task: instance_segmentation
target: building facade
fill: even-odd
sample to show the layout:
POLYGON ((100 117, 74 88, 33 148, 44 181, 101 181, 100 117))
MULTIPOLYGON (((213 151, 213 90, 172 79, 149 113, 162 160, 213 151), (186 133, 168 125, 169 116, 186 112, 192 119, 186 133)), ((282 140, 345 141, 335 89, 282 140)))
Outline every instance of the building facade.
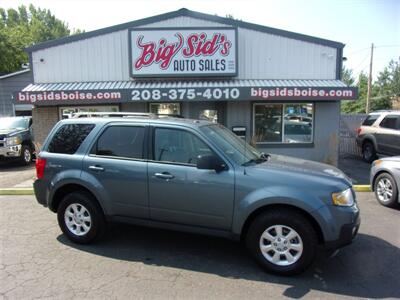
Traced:
POLYGON ((25 69, 13 73, 0 76, 0 117, 12 116, 31 115, 32 111, 33 105, 29 104, 22 104, 14 103, 13 98, 14 93, 19 91, 25 87, 32 82, 32 74, 29 69, 25 69))
POLYGON ((266 152, 290 155, 337 165, 339 137, 340 100, 357 98, 357 89, 347 87, 340 79, 343 44, 327 40, 244 22, 181 9, 173 12, 44 43, 28 48, 34 82, 15 94, 15 102, 21 104, 33 104, 34 131, 37 142, 41 143, 57 120, 71 116, 74 112, 103 111, 151 112, 161 114, 169 114, 221 123, 266 152))

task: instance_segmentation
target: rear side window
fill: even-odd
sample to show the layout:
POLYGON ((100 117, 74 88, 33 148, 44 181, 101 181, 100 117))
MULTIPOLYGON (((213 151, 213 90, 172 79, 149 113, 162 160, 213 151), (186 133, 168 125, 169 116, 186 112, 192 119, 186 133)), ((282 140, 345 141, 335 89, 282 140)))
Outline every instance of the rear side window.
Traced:
POLYGON ((398 121, 400 117, 400 116, 394 115, 389 115, 385 117, 380 124, 380 127, 391 129, 399 129, 398 121))
POLYGON ((378 119, 380 115, 376 114, 372 114, 374 115, 369 115, 364 121, 362 124, 364 126, 370 126, 378 119))
POLYGON ((138 159, 143 159, 143 150, 145 131, 145 127, 133 126, 109 126, 103 133, 99 138, 95 147, 92 151, 92 155, 93 154, 104 156, 121 157, 125 158, 138 159))
POLYGON ((82 143, 96 125, 92 124, 67 124, 59 128, 53 137, 48 147, 48 152, 55 153, 70 154, 74 154, 82 143))

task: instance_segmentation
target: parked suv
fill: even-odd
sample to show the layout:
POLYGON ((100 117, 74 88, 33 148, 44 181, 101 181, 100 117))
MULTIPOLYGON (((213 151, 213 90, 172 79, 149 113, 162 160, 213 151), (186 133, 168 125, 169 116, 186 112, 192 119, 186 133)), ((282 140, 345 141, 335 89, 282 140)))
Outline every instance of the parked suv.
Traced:
POLYGON ((377 154, 390 155, 388 156, 400 155, 400 111, 377 111, 369 114, 362 124, 360 128, 357 129, 357 135, 356 140, 358 145, 362 150, 363 159, 367 162, 372 162, 377 158, 377 154))
POLYGON ((53 129, 46 140, 36 162, 38 179, 33 183, 37 201, 57 214, 61 230, 72 242, 87 243, 99 238, 104 231, 107 222, 115 221, 224 237, 244 241, 255 260, 268 271, 285 275, 299 273, 306 269, 314 259, 319 245, 331 250, 349 244, 357 233, 360 223, 359 212, 350 180, 340 171, 332 166, 290 157, 263 154, 243 141, 223 126, 206 121, 171 118, 159 118, 155 115, 129 117, 79 118, 60 121, 53 129))
POLYGON ((6 117, 4 118, 0 118, 0 159, 15 160, 19 160, 21 163, 26 165, 30 163, 35 149, 33 142, 31 127, 32 125, 32 117, 6 117))

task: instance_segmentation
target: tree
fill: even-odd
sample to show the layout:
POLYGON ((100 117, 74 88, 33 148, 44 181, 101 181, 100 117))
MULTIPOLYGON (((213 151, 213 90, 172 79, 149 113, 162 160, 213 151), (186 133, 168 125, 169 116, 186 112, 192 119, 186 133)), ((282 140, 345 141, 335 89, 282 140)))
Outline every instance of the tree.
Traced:
POLYGON ((343 66, 342 69, 342 81, 348 85, 349 86, 354 86, 355 80, 353 77, 353 71, 351 69, 347 69, 347 68, 343 66))
MULTIPOLYGON (((29 46, 38 43, 70 35, 71 32, 66 23, 56 18, 49 10, 45 9, 36 8, 31 4, 28 9, 23 5, 16 10, 11 8, 7 10, 0 8, 0 75, 16 71, 20 69, 22 64, 28 62, 28 57, 23 49, 29 46)), ((82 32, 79 30, 73 32, 73 34, 82 32)))
POLYGON ((378 96, 372 101, 380 106, 378 107, 389 109, 392 107, 393 102, 398 101, 400 97, 400 60, 398 61, 391 60, 388 65, 381 73, 380 71, 376 84, 378 91, 378 96))
MULTIPOLYGON (((371 98, 371 111, 387 109, 391 109, 394 101, 400 99, 400 61, 396 61, 392 60, 384 70, 379 73, 377 80, 372 83, 371 98)), ((342 106, 342 113, 365 113, 366 101, 367 96, 368 76, 362 72, 359 76, 356 86, 358 87, 358 100, 343 101, 342 106)), ((354 85, 355 81, 352 76, 352 71, 347 69, 343 69, 342 76, 343 81, 350 86, 354 85)))

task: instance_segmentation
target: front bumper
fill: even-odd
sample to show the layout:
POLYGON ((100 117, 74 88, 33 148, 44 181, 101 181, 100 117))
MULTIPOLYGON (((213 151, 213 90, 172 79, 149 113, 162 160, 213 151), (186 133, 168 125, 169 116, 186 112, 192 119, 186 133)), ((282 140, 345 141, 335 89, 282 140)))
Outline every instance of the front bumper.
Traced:
POLYGON ((356 215, 355 215, 352 223, 348 223, 343 225, 340 229, 339 237, 335 240, 330 241, 326 241, 324 246, 326 249, 333 250, 340 248, 347 245, 351 244, 358 232, 360 225, 361 221, 360 216, 358 211, 356 215))
POLYGON ((15 158, 20 157, 21 153, 22 145, 15 145, 13 146, 6 146, 0 147, 0 157, 13 158, 15 158))

